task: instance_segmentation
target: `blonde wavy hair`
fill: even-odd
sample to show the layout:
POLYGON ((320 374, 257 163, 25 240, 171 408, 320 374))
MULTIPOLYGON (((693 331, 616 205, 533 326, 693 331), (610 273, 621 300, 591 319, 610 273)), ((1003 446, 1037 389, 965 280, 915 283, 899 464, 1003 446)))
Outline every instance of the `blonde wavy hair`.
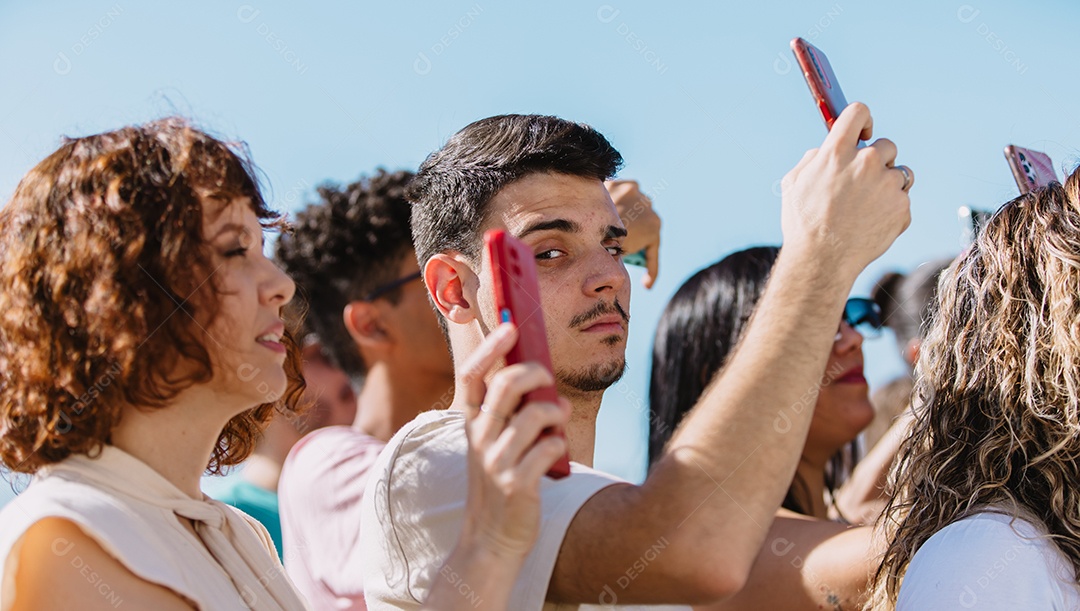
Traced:
POLYGON ((895 609, 902 578, 917 550, 935 533, 957 521, 989 508, 1040 522, 1080 576, 1080 436, 1080 173, 1076 170, 1063 185, 1056 183, 1006 203, 982 230, 974 245, 941 275, 935 311, 919 356, 913 402, 916 417, 910 437, 903 443, 891 476, 895 493, 880 522, 889 544, 875 576, 869 609, 895 609))

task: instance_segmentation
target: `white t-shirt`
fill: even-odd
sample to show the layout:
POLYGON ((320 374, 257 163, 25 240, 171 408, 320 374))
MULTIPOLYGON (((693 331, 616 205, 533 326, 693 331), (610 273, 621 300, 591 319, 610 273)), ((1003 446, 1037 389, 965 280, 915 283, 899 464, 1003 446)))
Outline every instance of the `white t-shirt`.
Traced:
POLYGON ((1019 609, 1060 610, 1080 610, 1080 592, 1072 565, 1042 529, 1026 520, 999 513, 983 512, 958 521, 937 532, 920 547, 912 559, 902 582, 897 605, 899 611, 909 610, 928 611, 966 609, 1013 611, 1019 609))
MULTIPOLYGON (((393 436, 371 471, 362 503, 361 520, 364 526, 363 579, 367 607, 374 611, 389 609, 419 609, 437 579, 451 579, 465 597, 472 594, 453 572, 440 569, 459 539, 467 495, 467 443, 462 412, 448 410, 424 412, 393 436)), ((512 592, 508 608, 516 611, 589 609, 592 605, 557 605, 545 602, 548 586, 565 533, 580 507, 597 492, 622 480, 571 462, 571 475, 561 480, 541 479, 541 526, 536 545, 526 559, 512 592)), ((665 607, 682 610, 689 607, 665 607)), ((643 607, 655 610, 664 607, 643 607)))

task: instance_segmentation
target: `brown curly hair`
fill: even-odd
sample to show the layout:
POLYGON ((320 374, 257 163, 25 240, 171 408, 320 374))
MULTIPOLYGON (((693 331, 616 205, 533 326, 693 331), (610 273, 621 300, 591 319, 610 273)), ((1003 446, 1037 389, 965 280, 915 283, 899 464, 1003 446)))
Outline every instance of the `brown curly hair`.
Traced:
POLYGON ((943 273, 939 284, 936 312, 920 351, 913 405, 916 418, 909 438, 903 443, 891 476, 896 492, 881 519, 889 545, 874 579, 873 609, 895 609, 902 578, 917 550, 934 534, 958 520, 985 511, 1007 512, 1041 524, 1080 577, 1080 442, 1080 172, 1074 172, 1063 185, 1056 183, 1006 203, 985 226, 972 248, 943 273))
MULTIPOLYGON (((0 462, 12 471, 30 473, 75 453, 95 454, 108 442, 125 404, 147 409, 165 407, 183 390, 213 379, 212 357, 200 338, 196 319, 207 324, 213 319, 220 290, 213 276, 201 291, 212 255, 203 235, 204 201, 224 204, 246 197, 264 229, 283 229, 284 219, 268 208, 260 193, 252 164, 244 147, 221 142, 180 118, 170 118, 82 138, 68 139, 21 180, 10 202, 0 212, 0 313, 0 462)), ((214 473, 245 460, 276 410, 295 413, 303 386, 298 348, 290 331, 285 332, 287 390, 277 401, 257 406, 231 419, 218 439, 207 471, 214 473)))

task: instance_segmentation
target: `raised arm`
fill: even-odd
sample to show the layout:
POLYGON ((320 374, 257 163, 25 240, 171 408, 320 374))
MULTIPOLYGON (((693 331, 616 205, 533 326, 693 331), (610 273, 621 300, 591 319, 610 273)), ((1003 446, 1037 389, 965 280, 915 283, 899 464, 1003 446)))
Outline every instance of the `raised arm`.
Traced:
POLYGON ((703 603, 727 597, 742 588, 797 466, 825 366, 849 288, 867 263, 881 255, 910 222, 907 180, 903 172, 891 168, 897 149, 887 139, 857 150, 857 140, 870 137, 873 122, 866 106, 854 103, 843 112, 819 150, 809 151, 783 181, 783 248, 752 322, 729 364, 718 373, 642 486, 615 486, 599 492, 582 507, 565 537, 549 590, 549 600, 576 603, 703 603))

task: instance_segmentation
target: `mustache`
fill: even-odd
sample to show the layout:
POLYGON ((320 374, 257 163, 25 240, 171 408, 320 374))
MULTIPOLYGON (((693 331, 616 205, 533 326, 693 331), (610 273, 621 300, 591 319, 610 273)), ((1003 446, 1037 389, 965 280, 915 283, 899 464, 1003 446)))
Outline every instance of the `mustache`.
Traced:
POLYGON ((581 314, 577 315, 570 321, 569 326, 575 328, 583 326, 591 322, 596 319, 608 314, 617 313, 627 324, 630 319, 630 315, 621 305, 617 298, 611 303, 601 301, 588 311, 581 314))

